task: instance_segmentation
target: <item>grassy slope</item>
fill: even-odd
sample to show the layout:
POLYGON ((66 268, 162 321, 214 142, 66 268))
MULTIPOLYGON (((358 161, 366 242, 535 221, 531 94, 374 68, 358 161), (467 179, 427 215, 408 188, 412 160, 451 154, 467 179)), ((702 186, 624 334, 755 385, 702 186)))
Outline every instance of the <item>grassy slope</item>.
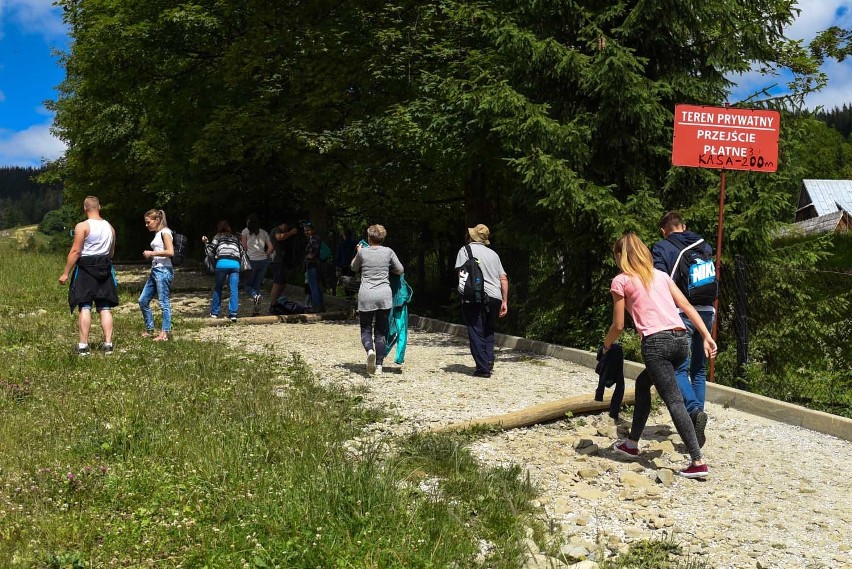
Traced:
MULTIPOLYGON (((377 452, 365 448, 357 461, 347 455, 344 443, 379 412, 359 408, 356 397, 318 387, 306 366, 295 357, 285 362, 233 352, 221 345, 184 340, 156 344, 135 338, 138 322, 116 317, 117 353, 80 358, 73 354, 76 321, 65 308, 65 289, 55 284, 63 262, 60 257, 20 253, 5 245, 0 270, 0 348, 5 365, 0 381, 0 475, 0 566, 143 566, 422 567, 472 564, 480 536, 497 544, 494 566, 511 567, 517 563, 521 518, 530 494, 513 471, 480 472, 469 459, 443 473, 482 481, 486 499, 483 511, 505 511, 506 496, 519 504, 513 515, 472 516, 463 495, 455 505, 426 495, 417 485, 400 482, 414 470, 422 477, 423 448, 403 459, 380 460, 377 452), (281 397, 273 393, 279 385, 287 385, 281 397)), ((94 346, 100 335, 95 325, 94 346)))
MULTIPOLYGON (((157 344, 137 337, 139 321, 125 316, 116 317, 117 353, 80 358, 73 353, 77 324, 65 305, 66 289, 57 284, 64 257, 20 252, 9 240, 0 240, 0 357, 4 362, 0 388, 0 567, 378 567, 517 567, 524 554, 521 543, 527 527, 533 527, 540 545, 549 540, 529 503, 535 490, 521 480, 520 467, 481 469, 466 450, 464 437, 418 437, 396 442, 393 455, 371 447, 353 449, 350 442, 365 424, 381 416, 381 411, 361 407, 357 395, 319 387, 305 364, 294 356, 285 361, 235 352, 220 344, 183 339, 157 344)), ((680 567, 675 544, 640 543, 628 556, 605 563, 605 567, 680 567)), ((100 336, 95 324, 92 341, 96 347, 100 336)), ((124 292, 122 302, 134 301, 124 292)))

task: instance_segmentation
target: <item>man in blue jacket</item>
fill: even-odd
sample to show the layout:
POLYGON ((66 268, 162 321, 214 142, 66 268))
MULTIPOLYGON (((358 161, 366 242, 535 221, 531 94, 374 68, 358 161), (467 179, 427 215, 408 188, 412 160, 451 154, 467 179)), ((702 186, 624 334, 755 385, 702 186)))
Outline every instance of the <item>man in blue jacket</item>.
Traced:
MULTIPOLYGON (((689 355, 676 371, 677 382, 684 398, 685 405, 695 426, 696 434, 701 447, 706 441, 705 430, 708 417, 704 411, 706 387, 706 360, 701 337, 685 314, 681 312, 681 317, 690 339, 689 355)), ((655 243, 652 248, 654 266, 672 277, 676 284, 682 287, 676 270, 681 253, 686 249, 699 251, 707 257, 712 256, 712 249, 699 234, 688 231, 680 214, 675 211, 670 211, 661 218, 659 225, 663 238, 655 243)), ((715 317, 715 307, 711 304, 692 304, 708 328, 712 329, 715 317)))

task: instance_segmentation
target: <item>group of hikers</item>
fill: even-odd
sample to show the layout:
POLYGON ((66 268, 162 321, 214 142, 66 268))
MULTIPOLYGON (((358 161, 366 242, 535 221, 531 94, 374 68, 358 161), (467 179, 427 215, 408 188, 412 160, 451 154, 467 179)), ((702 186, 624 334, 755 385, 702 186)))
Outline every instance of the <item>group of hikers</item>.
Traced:
MULTIPOLYGON (((613 350, 625 326, 625 313, 629 313, 641 340, 641 349, 646 369, 636 380, 636 404, 628 437, 613 444, 614 452, 632 459, 639 455, 639 442, 651 409, 651 386, 656 387, 691 458, 690 464, 678 473, 687 478, 705 478, 710 475, 701 450, 706 440, 707 415, 704 411, 707 359, 715 357, 717 348, 710 331, 714 323, 716 286, 711 247, 697 234, 689 231, 678 212, 668 212, 660 220, 661 239, 650 249, 633 233, 627 233, 614 244, 613 254, 620 273, 612 279, 610 290, 613 302, 612 321, 598 356, 623 358, 621 350, 613 350)), ((65 284, 73 272, 69 294, 69 308, 79 310, 78 354, 88 356, 92 306, 99 314, 104 336, 103 352, 113 353, 111 308, 118 305, 114 268, 115 230, 100 215, 99 199, 89 195, 82 204, 87 219, 77 225, 60 283, 65 284)), ((490 378, 493 371, 496 321, 508 313, 509 280, 498 254, 490 247, 491 232, 485 224, 467 228, 466 243, 459 250, 455 261, 462 312, 477 377, 490 378)), ((343 256, 351 258, 346 269, 361 275, 357 306, 367 374, 382 374, 395 293, 391 283, 405 269, 394 251, 383 245, 388 232, 378 223, 367 228, 366 239, 356 244, 343 256)), ((245 288, 258 314, 263 280, 272 254, 283 250, 282 244, 299 232, 285 223, 266 233, 252 214, 243 232, 235 235, 227 221, 220 221, 214 238, 201 237, 216 278, 209 316, 219 318, 224 284, 229 283, 228 319, 237 320, 239 273, 250 265, 252 272, 245 288)), ((170 289, 173 278, 174 234, 168 227, 164 210, 152 209, 143 214, 146 228, 155 235, 142 257, 151 261, 151 271, 138 300, 146 329, 141 334, 156 341, 167 340, 171 333, 170 289), (150 302, 157 297, 162 313, 162 329, 156 333, 150 302)), ((302 225, 306 240, 304 269, 310 302, 315 311, 324 310, 320 268, 322 243, 311 223, 302 225)), ((283 292, 287 277, 287 263, 281 261, 273 272, 271 298, 273 305, 283 292)), ((345 247, 355 243, 349 234, 345 247)))

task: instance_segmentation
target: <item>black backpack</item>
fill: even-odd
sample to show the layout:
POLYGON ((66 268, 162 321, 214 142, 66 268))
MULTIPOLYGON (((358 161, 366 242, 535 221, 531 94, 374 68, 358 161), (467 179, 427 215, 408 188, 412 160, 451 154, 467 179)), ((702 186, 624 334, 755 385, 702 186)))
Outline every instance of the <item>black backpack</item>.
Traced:
MULTIPOLYGON (((694 243, 680 250, 679 254, 672 269, 670 276, 692 305, 703 305, 708 306, 714 303, 718 295, 718 283, 712 255, 704 246, 704 239, 700 239, 694 243)), ((669 242, 680 248, 678 244, 669 239, 669 242)))
POLYGON ((270 314, 277 315, 281 315, 302 314, 306 312, 306 307, 299 303, 288 299, 284 296, 280 296, 276 303, 271 306, 270 310, 270 314))
POLYGON ((465 245, 468 258, 459 271, 459 277, 458 290, 461 296, 462 303, 471 304, 487 304, 488 298, 485 292, 485 280, 478 259, 473 256, 470 245, 465 245))
POLYGON ((184 263, 186 249, 188 240, 185 235, 174 232, 172 232, 172 237, 174 253, 172 259, 172 264, 175 266, 180 266, 184 263))

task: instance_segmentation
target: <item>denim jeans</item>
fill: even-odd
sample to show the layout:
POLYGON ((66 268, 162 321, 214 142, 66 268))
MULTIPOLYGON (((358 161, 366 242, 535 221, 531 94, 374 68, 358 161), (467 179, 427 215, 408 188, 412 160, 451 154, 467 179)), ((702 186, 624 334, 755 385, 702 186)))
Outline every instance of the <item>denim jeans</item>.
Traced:
POLYGON ((262 290, 262 286, 269 263, 269 259, 263 259, 261 260, 250 260, 251 268, 251 273, 245 285, 245 289, 248 296, 253 297, 261 294, 262 290))
POLYGON ((240 272, 238 268, 221 269, 217 267, 215 271, 215 282, 211 308, 211 315, 218 316, 221 308, 221 297, 225 282, 227 279, 230 292, 228 311, 228 317, 237 317, 239 298, 239 280, 240 272))
POLYGON ((324 298, 322 289, 320 284, 319 267, 317 266, 309 266, 306 268, 312 308, 316 311, 321 310, 324 306, 324 298))
POLYGON ((359 318, 362 344, 366 352, 374 348, 376 355, 376 364, 381 366, 387 349, 386 343, 389 327, 389 309, 378 309, 380 310, 359 312, 359 318))
POLYGON ((666 406, 678 433, 694 461, 702 457, 694 426, 686 409, 675 376, 675 369, 686 359, 688 352, 688 336, 686 331, 678 331, 668 330, 649 335, 642 340, 642 352, 645 362, 646 369, 636 381, 636 403, 629 438, 635 441, 640 439, 651 410, 651 401, 650 388, 653 384, 666 406))
POLYGON ((140 295, 138 303, 142 312, 146 330, 152 332, 155 328, 153 315, 150 305, 151 300, 156 297, 159 303, 162 314, 162 331, 171 333, 171 317, 170 294, 171 285, 174 277, 173 267, 159 266, 153 267, 140 295))
MULTIPOLYGON (((698 411, 704 409, 706 390, 706 361, 701 334, 697 331, 694 325, 685 314, 680 314, 688 333, 689 345, 688 358, 676 369, 676 377, 688 413, 692 415, 698 411)), ((698 313, 708 330, 712 330, 715 314, 709 311, 699 311, 698 313)))

